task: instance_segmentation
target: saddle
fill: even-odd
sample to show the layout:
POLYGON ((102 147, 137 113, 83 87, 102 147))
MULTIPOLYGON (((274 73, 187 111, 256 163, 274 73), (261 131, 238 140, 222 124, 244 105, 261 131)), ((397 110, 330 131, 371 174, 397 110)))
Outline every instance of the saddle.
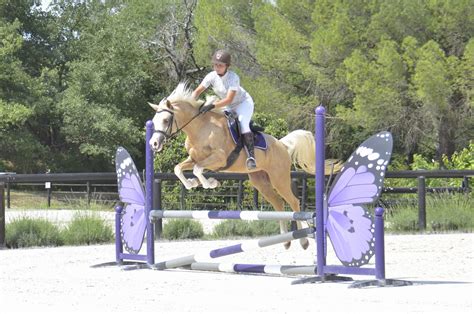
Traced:
MULTIPOLYGON (((230 133, 233 140, 236 145, 234 149, 230 154, 227 159, 226 166, 222 167, 218 171, 227 169, 235 162, 244 146, 243 139, 241 135, 240 128, 237 118, 232 112, 228 111, 224 111, 224 113, 227 118, 227 122, 230 133)), ((255 124, 253 120, 249 124, 251 130, 254 135, 254 147, 258 149, 265 150, 268 148, 267 143, 263 134, 264 128, 260 126, 255 124)))

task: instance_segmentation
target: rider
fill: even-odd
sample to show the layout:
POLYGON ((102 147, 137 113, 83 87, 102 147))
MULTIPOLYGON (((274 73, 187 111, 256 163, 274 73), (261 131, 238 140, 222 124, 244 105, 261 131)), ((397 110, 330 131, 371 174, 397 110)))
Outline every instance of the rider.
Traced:
POLYGON ((221 108, 226 107, 226 109, 235 113, 239 122, 241 135, 242 134, 248 157, 246 163, 249 170, 256 168, 256 164, 254 152, 254 138, 249 126, 250 121, 254 111, 254 103, 252 98, 240 85, 240 80, 238 75, 229 69, 231 62, 231 57, 230 53, 224 50, 217 50, 212 57, 213 71, 207 74, 201 83, 193 92, 193 96, 196 100, 208 87, 212 86, 213 90, 220 100, 204 105, 199 111, 203 113, 211 110, 214 108, 221 108))

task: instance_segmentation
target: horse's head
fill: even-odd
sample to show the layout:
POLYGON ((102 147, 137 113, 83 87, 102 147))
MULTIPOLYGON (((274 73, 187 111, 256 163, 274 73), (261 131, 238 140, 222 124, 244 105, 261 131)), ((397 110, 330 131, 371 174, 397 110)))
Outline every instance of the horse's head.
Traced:
POLYGON ((199 115, 199 107, 204 103, 201 101, 195 100, 193 96, 193 92, 189 87, 186 82, 181 82, 169 96, 165 98, 157 105, 149 103, 149 104, 156 112, 153 118, 154 129, 154 133, 149 142, 149 144, 154 152, 158 152, 161 151, 166 140, 173 136, 178 132, 183 129, 199 115))
POLYGON ((164 142, 171 136, 176 129, 176 123, 174 117, 174 110, 172 104, 166 97, 158 105, 150 103, 149 104, 156 112, 152 120, 154 125, 154 132, 149 142, 149 144, 154 152, 159 152, 162 150, 164 142))

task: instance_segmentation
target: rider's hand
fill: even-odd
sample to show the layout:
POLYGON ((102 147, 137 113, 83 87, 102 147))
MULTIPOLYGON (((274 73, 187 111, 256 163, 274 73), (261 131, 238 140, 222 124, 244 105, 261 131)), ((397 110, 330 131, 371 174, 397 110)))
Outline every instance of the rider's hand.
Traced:
POLYGON ((207 103, 209 104, 204 104, 199 110, 200 113, 204 113, 209 111, 215 108, 215 107, 214 103, 207 103))

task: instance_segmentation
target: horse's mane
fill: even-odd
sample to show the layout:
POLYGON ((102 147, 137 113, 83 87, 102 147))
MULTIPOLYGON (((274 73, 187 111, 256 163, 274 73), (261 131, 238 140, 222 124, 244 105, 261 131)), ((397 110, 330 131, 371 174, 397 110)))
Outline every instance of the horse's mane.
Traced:
POLYGON ((175 89, 167 98, 171 103, 180 102, 186 102, 190 104, 194 107, 199 107, 202 103, 197 101, 192 95, 193 90, 189 87, 189 83, 187 81, 183 81, 179 83, 175 89))

